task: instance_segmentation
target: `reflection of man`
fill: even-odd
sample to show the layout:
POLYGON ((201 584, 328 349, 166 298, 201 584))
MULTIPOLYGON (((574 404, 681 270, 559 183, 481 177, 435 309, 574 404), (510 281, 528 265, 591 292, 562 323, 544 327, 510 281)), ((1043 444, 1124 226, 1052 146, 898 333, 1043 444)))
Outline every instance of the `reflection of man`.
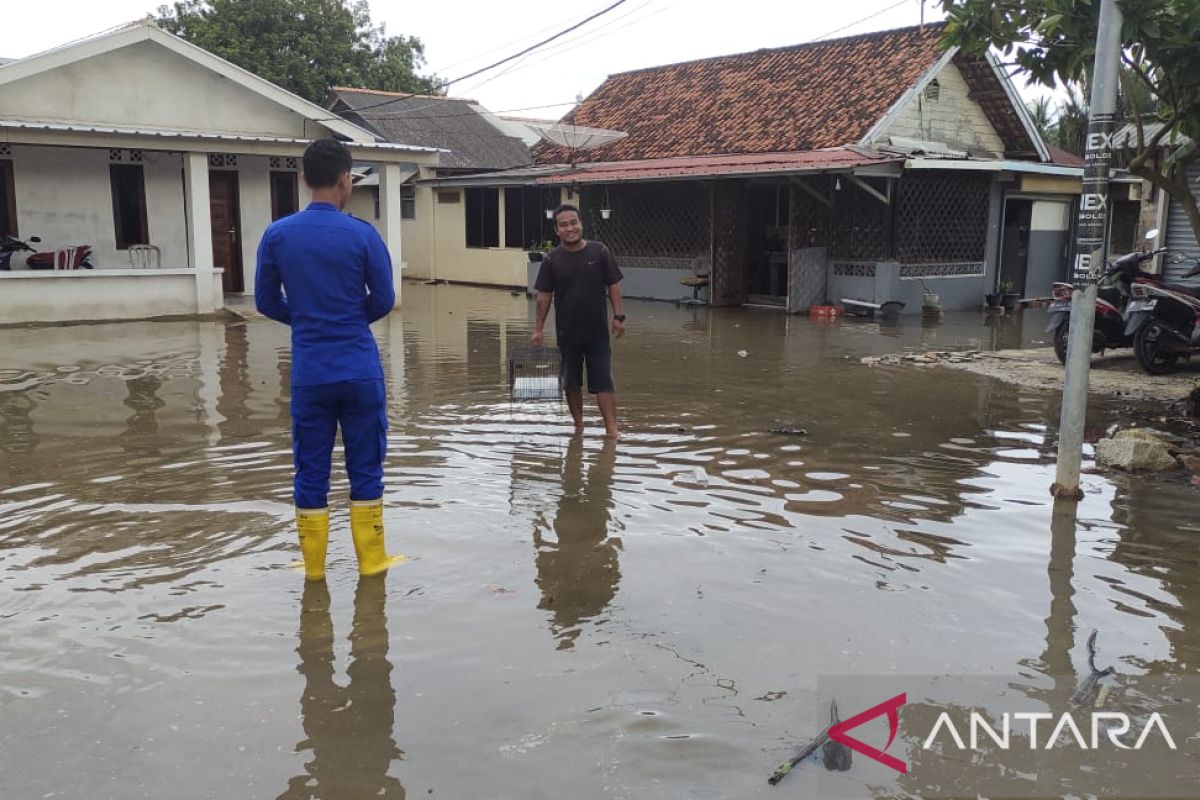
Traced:
POLYGON ((530 340, 533 346, 542 346, 544 322, 553 303, 556 310, 556 334, 563 361, 563 385, 576 436, 584 433, 582 388, 585 362, 589 392, 595 395, 608 438, 619 436, 607 319, 607 302, 611 301, 613 310, 612 333, 619 338, 625 333, 625 318, 619 282, 623 277, 610 251, 601 243, 584 240, 578 209, 571 205, 561 205, 554 213, 555 230, 561 244, 542 261, 535 284, 538 293, 535 331, 530 340))
POLYGON ((299 672, 306 678, 300 706, 306 739, 297 748, 312 750, 312 759, 306 763, 307 773, 291 779, 278 800, 405 797, 405 791, 398 779, 387 774, 392 762, 404 756, 392 737, 395 697, 390 678, 392 667, 387 657, 389 643, 385 615, 385 585, 383 576, 361 577, 355 596, 348 687, 342 688, 334 682, 333 630, 329 592, 324 582, 305 582, 299 631, 299 672))
POLYGON ((292 327, 291 413, 295 469, 294 496, 301 549, 308 580, 323 580, 329 531, 328 493, 334 440, 340 426, 351 490, 351 531, 361 574, 370 575, 386 570, 399 559, 386 555, 383 532, 383 464, 386 448, 386 397, 381 360, 369 324, 389 314, 396 303, 388 248, 371 225, 341 213, 351 195, 351 154, 345 145, 333 138, 310 143, 303 156, 303 178, 312 191, 312 201, 306 209, 269 225, 259 246, 255 292, 256 306, 263 315, 292 327))
POLYGON ((559 649, 569 649, 580 632, 579 624, 602 613, 614 597, 619 580, 619 539, 607 537, 612 503, 612 480, 616 445, 610 440, 606 442, 584 480, 582 439, 571 441, 564 464, 562 492, 553 524, 557 542, 547 542, 535 528, 537 583, 543 595, 538 607, 552 611, 554 628, 560 639, 559 649))

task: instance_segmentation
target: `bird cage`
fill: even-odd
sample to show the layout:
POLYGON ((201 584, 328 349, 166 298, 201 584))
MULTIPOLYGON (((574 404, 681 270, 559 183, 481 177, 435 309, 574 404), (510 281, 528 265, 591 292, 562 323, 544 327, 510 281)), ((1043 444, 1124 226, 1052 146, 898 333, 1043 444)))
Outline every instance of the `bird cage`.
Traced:
POLYGON ((508 363, 510 392, 513 400, 557 400, 561 394, 561 356, 558 348, 536 347, 518 347, 511 351, 508 363))

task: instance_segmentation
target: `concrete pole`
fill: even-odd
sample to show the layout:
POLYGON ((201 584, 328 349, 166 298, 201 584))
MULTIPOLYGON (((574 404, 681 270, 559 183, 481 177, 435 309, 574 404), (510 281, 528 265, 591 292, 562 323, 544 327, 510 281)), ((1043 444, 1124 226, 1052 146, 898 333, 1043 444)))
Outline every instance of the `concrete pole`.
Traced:
POLYGON ((1058 499, 1080 500, 1083 495, 1079 484, 1098 280, 1105 270, 1106 260, 1109 174, 1120 56, 1122 16, 1116 0, 1101 0, 1094 68, 1092 74, 1090 117, 1084 157, 1085 168, 1079 214, 1074 280, 1076 288, 1072 298, 1067 362, 1064 381, 1056 478, 1050 492, 1058 499))

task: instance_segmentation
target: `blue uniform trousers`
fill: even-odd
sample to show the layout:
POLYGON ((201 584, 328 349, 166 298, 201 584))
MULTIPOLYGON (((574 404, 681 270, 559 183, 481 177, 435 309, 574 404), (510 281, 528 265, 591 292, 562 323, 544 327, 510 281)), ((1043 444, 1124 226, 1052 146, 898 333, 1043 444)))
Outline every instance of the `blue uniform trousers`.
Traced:
POLYGON ((291 408, 294 461, 295 465, 294 502, 298 508, 323 508, 327 506, 333 448, 337 430, 340 425, 351 489, 350 500, 366 501, 380 499, 383 493, 383 463, 386 452, 387 413, 385 388, 383 380, 358 380, 292 387, 291 408))

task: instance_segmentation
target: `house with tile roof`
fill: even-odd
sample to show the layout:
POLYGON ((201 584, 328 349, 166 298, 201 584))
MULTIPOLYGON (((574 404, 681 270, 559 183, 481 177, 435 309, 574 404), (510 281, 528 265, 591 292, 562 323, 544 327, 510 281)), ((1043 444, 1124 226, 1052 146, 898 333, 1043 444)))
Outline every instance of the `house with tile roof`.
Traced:
MULTIPOLYGON (((0 66, 0 235, 40 239, 36 249, 57 251, 54 262, 69 268, 0 270, 0 324, 114 319, 211 313, 222 308, 227 294, 252 294, 257 244, 269 222, 300 207, 303 193, 298 163, 309 140, 330 135, 346 141, 358 162, 371 165, 386 187, 382 204, 387 213, 400 204, 399 185, 402 165, 436 164, 439 150, 393 140, 344 119, 159 28, 151 21, 139 21, 0 66), (94 269, 72 269, 81 243, 92 248, 94 269)), ((382 225, 398 277, 402 256, 399 224, 382 225)), ((23 256, 15 266, 29 266, 23 256)))
MULTIPOLYGON (((404 241, 405 276, 414 279, 450 279, 460 282, 523 286, 526 272, 526 249, 549 236, 540 203, 525 198, 538 196, 536 190, 497 193, 488 197, 495 204, 484 206, 455 196, 437 195, 432 183, 438 180, 531 167, 531 150, 510 125, 472 100, 452 97, 416 95, 336 86, 331 92, 326 108, 348 121, 392 142, 418 143, 441 151, 436 165, 409 163, 402 175, 399 215, 404 241), (501 246, 501 225, 507 240, 513 240, 512 246, 501 246)), ((377 176, 368 174, 357 183, 350 208, 355 215, 381 223, 377 176)))
POLYGON ((1025 295, 1042 295, 1065 272, 1072 205, 1082 168, 1055 162, 1005 72, 993 58, 972 56, 941 45, 941 23, 641 69, 611 76, 562 120, 566 125, 617 131, 626 135, 592 149, 572 149, 546 140, 533 147, 534 165, 484 176, 453 176, 433 182, 439 192, 506 192, 517 186, 558 188, 581 204, 587 236, 610 244, 626 273, 628 295, 678 298, 681 276, 708 270, 711 305, 764 303, 797 312, 828 301, 904 302, 907 311, 919 311, 925 292, 938 293, 947 309, 979 307, 1000 279, 1002 262, 1025 295))

